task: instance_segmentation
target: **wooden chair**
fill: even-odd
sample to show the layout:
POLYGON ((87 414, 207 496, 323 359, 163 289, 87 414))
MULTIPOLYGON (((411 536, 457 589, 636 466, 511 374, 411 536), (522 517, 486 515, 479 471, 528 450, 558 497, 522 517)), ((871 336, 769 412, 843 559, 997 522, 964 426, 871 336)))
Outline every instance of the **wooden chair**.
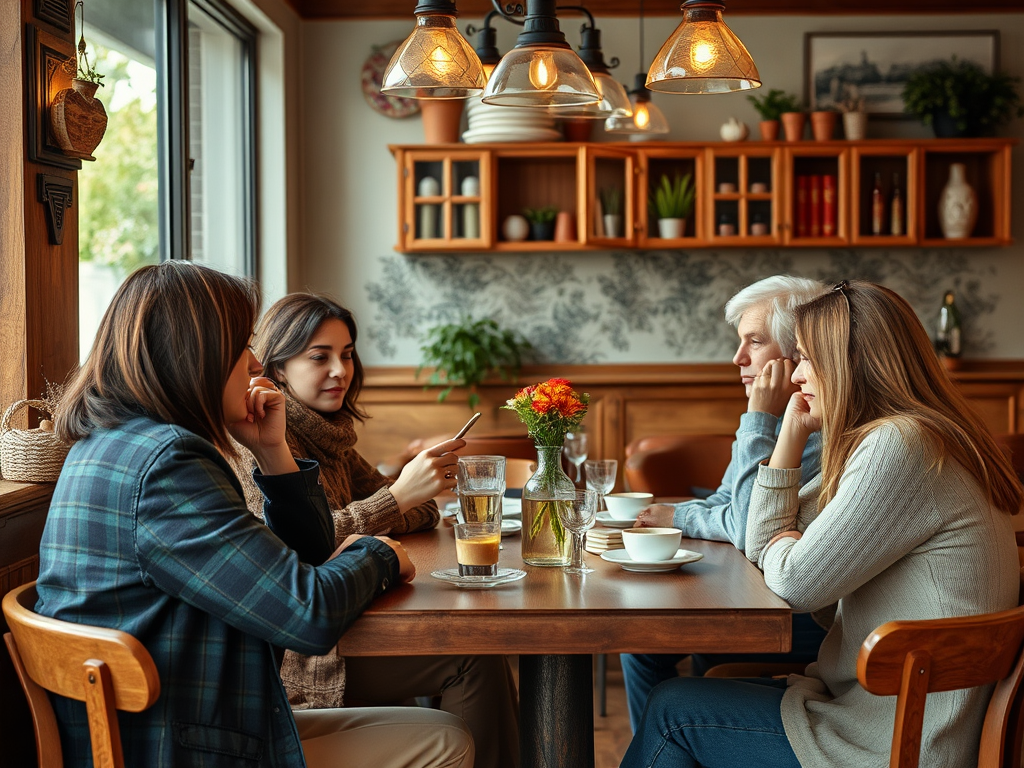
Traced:
POLYGON ((14 589, 3 598, 2 607, 10 629, 4 638, 28 700, 34 725, 39 768, 61 768, 63 761, 55 714, 46 691, 86 703, 94 764, 98 768, 123 768, 124 762, 116 710, 140 712, 152 705, 160 694, 160 684, 156 668, 151 656, 138 640, 125 632, 42 617, 33 611, 37 597, 34 581, 14 589))
POLYGON ((656 496, 693 496, 695 488, 714 489, 718 487, 731 459, 732 435, 702 434, 664 435, 639 439, 627 446, 624 473, 627 486, 630 490, 650 492, 656 496))
POLYGON ((1021 764, 1021 747, 1024 736, 1024 652, 1024 605, 1011 610, 978 616, 933 620, 887 622, 875 630, 862 644, 857 666, 858 680, 865 689, 876 695, 898 695, 890 764, 891 768, 912 768, 918 765, 927 693, 954 690, 997 683, 984 718, 977 768, 1019 768, 1021 764))

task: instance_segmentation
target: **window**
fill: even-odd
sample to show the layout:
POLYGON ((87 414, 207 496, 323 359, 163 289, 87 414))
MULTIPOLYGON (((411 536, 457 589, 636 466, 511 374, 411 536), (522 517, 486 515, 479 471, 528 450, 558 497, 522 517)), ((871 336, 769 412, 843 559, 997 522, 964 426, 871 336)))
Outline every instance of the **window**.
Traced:
POLYGON ((256 275, 255 196, 255 29, 219 0, 90 0, 85 30, 86 40, 95 52, 105 86, 99 95, 108 113, 108 131, 95 153, 96 162, 85 162, 79 176, 80 246, 79 357, 86 358, 103 312, 123 279, 137 267, 168 258, 189 258, 235 275, 256 275))

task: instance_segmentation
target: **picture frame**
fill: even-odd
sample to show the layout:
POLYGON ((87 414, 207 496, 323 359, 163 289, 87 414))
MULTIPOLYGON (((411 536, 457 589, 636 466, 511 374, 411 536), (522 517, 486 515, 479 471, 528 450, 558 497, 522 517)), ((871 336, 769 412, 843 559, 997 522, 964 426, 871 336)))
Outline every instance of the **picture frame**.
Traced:
POLYGON ((838 107, 840 99, 860 97, 864 99, 864 110, 874 118, 905 119, 913 117, 903 112, 902 90, 908 78, 918 69, 956 56, 958 60, 975 62, 990 74, 997 71, 999 63, 999 32, 995 30, 944 31, 898 32, 805 32, 804 71, 804 100, 811 111, 838 107))

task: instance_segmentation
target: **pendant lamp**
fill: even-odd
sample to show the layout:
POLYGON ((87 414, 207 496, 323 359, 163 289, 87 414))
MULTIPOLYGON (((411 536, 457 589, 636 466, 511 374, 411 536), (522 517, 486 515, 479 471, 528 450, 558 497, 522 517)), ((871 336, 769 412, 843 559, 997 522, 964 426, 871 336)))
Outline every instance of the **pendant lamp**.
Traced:
POLYGON ((501 59, 501 55, 497 45, 497 31, 491 24, 494 17, 499 16, 513 23, 522 24, 515 19, 506 16, 493 9, 485 16, 482 27, 478 28, 472 25, 467 27, 467 34, 476 34, 474 49, 482 64, 485 76, 485 81, 490 79, 494 69, 501 59))
POLYGON ((394 54, 385 72, 381 92, 388 95, 424 99, 460 99, 479 94, 483 91, 486 81, 482 64, 473 49, 456 29, 455 20, 458 14, 454 0, 418 0, 414 12, 416 16, 416 27, 394 54))
POLYGON ((744 45, 723 20, 724 2, 717 0, 687 0, 682 4, 683 20, 655 57, 649 70, 646 82, 648 88, 655 91, 682 94, 725 93, 761 87, 760 76, 752 58, 744 45))
POLYGON ((668 122, 660 108, 651 101, 650 93, 645 86, 646 73, 640 72, 635 77, 634 88, 628 93, 632 108, 632 115, 624 117, 617 116, 606 118, 605 127, 606 132, 618 134, 643 134, 654 135, 667 134, 670 130, 668 122))
MULTIPOLYGON (((632 115, 632 108, 629 97, 625 89, 609 72, 609 65, 605 62, 600 41, 601 31, 594 26, 593 18, 583 7, 572 7, 585 13, 590 19, 590 25, 581 28, 581 43, 578 50, 580 58, 594 77, 601 98, 599 102, 589 105, 559 108, 556 115, 560 118, 587 119, 606 119, 610 117, 628 117, 632 115)), ((618 58, 612 58, 611 68, 618 66, 618 58)))
POLYGON ((554 0, 527 0, 524 28, 517 38, 516 46, 501 59, 488 80, 482 99, 483 103, 502 106, 558 108, 598 103, 601 97, 597 84, 584 63, 568 44, 559 28, 554 0))

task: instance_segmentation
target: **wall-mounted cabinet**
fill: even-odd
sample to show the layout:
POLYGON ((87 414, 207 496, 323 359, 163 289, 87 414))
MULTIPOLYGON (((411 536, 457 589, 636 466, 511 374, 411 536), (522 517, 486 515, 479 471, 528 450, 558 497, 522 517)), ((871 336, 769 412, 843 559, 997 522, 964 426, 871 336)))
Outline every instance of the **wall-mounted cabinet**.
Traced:
POLYGON ((1010 215, 1011 152, 1015 139, 966 139, 958 140, 923 140, 804 142, 683 143, 505 144, 437 147, 391 146, 399 167, 399 252, 557 251, 627 249, 681 249, 711 247, 892 247, 995 246, 1011 244, 1010 215), (963 176, 976 195, 977 220, 969 237, 944 238, 939 215, 940 200, 954 164, 963 165, 963 176), (662 237, 650 196, 665 176, 671 180, 689 175, 696 192, 682 234, 662 237), (550 205, 567 217, 558 240, 508 240, 502 230, 507 217, 550 205))

